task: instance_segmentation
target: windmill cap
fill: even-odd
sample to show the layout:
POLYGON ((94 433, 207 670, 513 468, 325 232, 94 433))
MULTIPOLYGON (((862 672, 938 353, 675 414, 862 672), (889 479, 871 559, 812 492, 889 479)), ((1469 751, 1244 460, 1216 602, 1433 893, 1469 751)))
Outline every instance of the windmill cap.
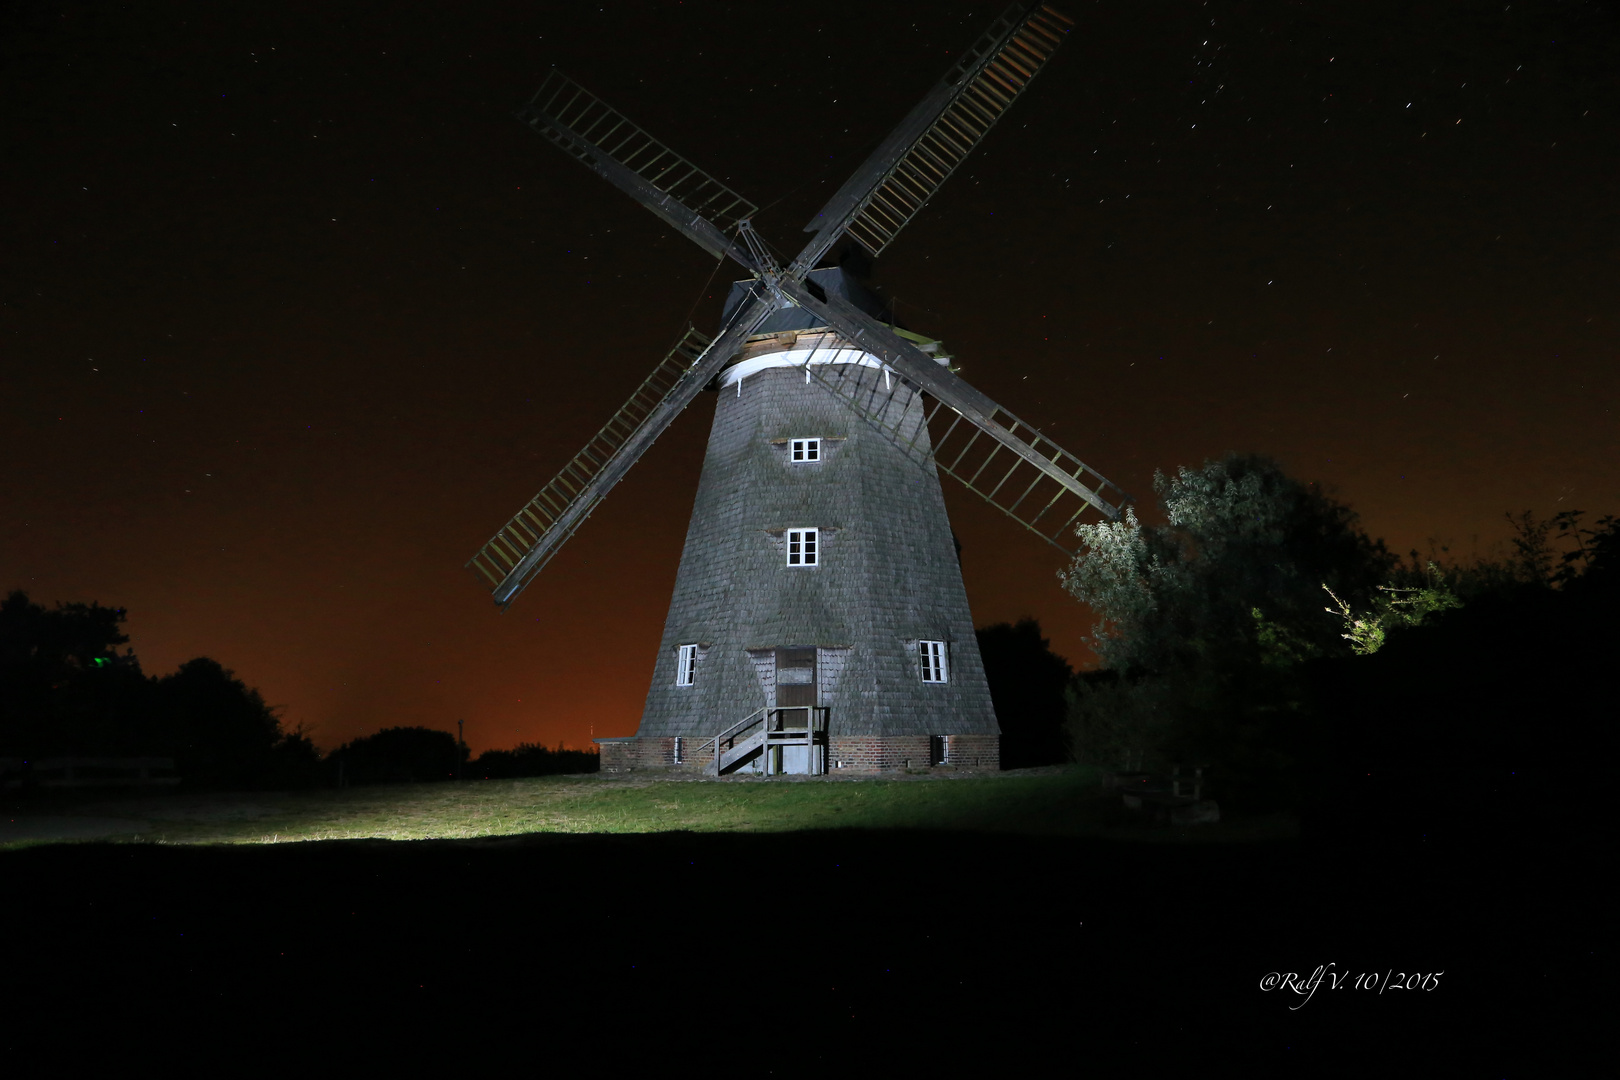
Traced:
MULTIPOLYGON (((806 278, 829 294, 836 294, 863 311, 885 322, 889 322, 891 318, 884 301, 864 286, 841 266, 811 270, 806 278)), ((801 308, 786 308, 773 311, 755 331, 755 335, 810 329, 823 325, 815 314, 801 308)), ((749 297, 756 283, 754 279, 733 282, 723 309, 721 324, 725 325, 736 311, 749 297)))

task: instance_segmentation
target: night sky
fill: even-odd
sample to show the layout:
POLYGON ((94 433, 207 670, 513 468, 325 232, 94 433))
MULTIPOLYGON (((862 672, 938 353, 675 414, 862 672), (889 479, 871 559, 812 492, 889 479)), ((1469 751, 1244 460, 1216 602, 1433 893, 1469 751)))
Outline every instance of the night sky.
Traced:
MULTIPOLYGON (((0 589, 128 607, 131 644, 152 675, 199 654, 220 660, 328 748, 388 725, 466 726, 473 750, 634 733, 647 687, 707 437, 711 398, 702 396, 505 615, 462 564, 606 419, 688 324, 713 332, 724 283, 737 275, 511 119, 553 64, 764 208, 755 221, 780 251, 797 251, 808 218, 1000 10, 975 3, 613 3, 433 5, 10 4, 0 44, 0 589)), ((1616 13, 1594 4, 1069 3, 1077 29, 1029 91, 881 260, 876 278, 909 326, 946 340, 967 379, 1134 494, 1152 519, 1151 473, 1239 450, 1266 453, 1354 505, 1396 552, 1438 541, 1462 556, 1502 551, 1506 510, 1620 512, 1616 407, 1616 13)), ((1063 655, 1081 664, 1090 616, 1057 587, 1063 556, 946 480, 976 624, 1037 616, 1063 655)))

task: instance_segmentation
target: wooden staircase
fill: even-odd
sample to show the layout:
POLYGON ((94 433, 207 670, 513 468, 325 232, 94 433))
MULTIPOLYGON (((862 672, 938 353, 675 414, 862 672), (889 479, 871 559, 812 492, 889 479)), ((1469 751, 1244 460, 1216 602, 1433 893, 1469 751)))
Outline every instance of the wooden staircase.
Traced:
POLYGON ((801 706, 770 709, 761 707, 713 737, 710 762, 704 769, 709 775, 722 776, 738 767, 758 753, 763 753, 766 775, 776 775, 780 768, 781 750, 792 747, 805 747, 810 762, 808 772, 818 774, 825 771, 828 709, 824 707, 801 706))

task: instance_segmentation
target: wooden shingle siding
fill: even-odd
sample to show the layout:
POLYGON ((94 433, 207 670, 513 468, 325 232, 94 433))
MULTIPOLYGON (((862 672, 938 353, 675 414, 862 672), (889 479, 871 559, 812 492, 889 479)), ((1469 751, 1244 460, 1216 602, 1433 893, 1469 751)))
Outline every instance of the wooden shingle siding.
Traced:
MULTIPOLYGON (((814 648, 831 738, 864 736, 921 740, 915 753, 884 750, 880 757, 927 765, 929 735, 999 737, 937 473, 916 463, 796 368, 775 368, 748 377, 740 392, 720 392, 703 469, 639 734, 648 741, 683 736, 688 747, 772 701, 771 648, 814 648), (812 573, 786 568, 778 529, 787 525, 822 528, 821 563, 812 573), (921 638, 949 641, 951 669, 948 684, 923 684, 918 673, 914 643, 921 638), (697 641, 708 645, 695 686, 675 687, 676 645, 697 641), (782 440, 808 435, 824 437, 824 458, 809 469, 788 463, 782 440)), ((921 422, 921 401, 902 392, 893 406, 909 439, 921 422)))

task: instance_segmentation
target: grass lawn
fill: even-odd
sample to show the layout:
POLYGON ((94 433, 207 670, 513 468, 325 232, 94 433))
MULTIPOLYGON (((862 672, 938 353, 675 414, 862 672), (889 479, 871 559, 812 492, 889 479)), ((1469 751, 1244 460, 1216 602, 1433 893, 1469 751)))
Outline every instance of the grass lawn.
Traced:
POLYGON ((1292 822, 1282 819, 1242 820, 1178 829, 1126 820, 1117 795, 1104 794, 1093 771, 1073 768, 942 778, 918 776, 852 780, 705 780, 595 775, 374 786, 325 791, 192 794, 178 792, 135 798, 78 795, 70 798, 11 800, 0 823, 0 848, 67 839, 108 839, 177 844, 257 844, 336 839, 465 839, 551 833, 778 832, 844 828, 946 829, 1043 835, 1095 835, 1121 839, 1216 841, 1274 839, 1292 834, 1292 822))

